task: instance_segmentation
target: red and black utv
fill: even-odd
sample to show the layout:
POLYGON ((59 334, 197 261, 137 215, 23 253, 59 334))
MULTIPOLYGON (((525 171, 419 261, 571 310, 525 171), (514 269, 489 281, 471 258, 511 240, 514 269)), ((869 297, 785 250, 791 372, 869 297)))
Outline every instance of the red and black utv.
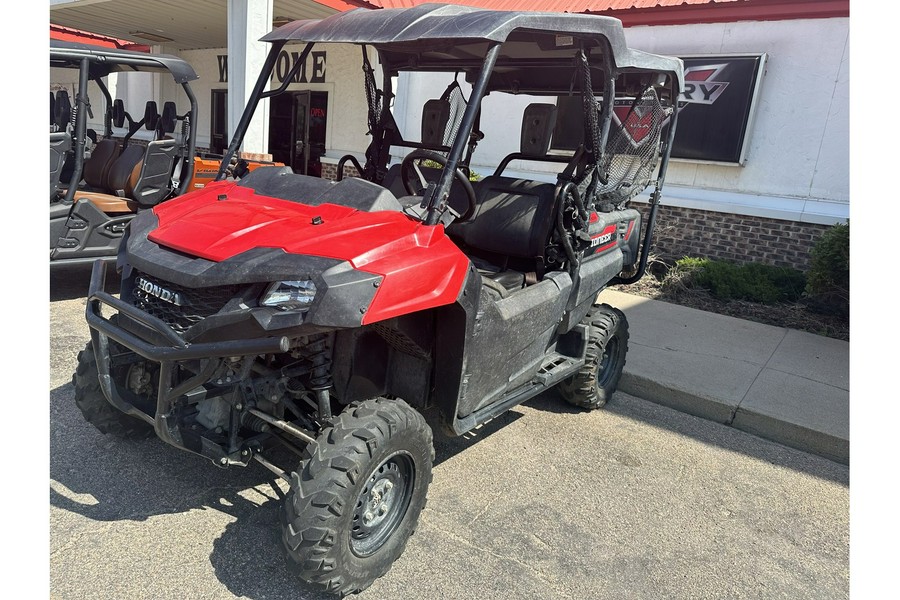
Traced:
POLYGON ((587 15, 485 11, 459 6, 423 5, 409 9, 346 12, 325 19, 292 22, 263 37, 273 46, 220 169, 220 181, 142 213, 131 222, 115 266, 122 276, 119 298, 105 291, 106 262, 95 263, 86 311, 92 341, 81 354, 74 379, 77 405, 100 431, 129 436, 156 435, 168 443, 226 466, 259 462, 289 483, 283 510, 283 543, 303 579, 318 588, 343 595, 360 591, 387 572, 415 528, 432 474, 432 427, 459 436, 554 385, 568 402, 587 408, 601 407, 617 387, 627 351, 627 324, 621 311, 596 303, 598 292, 611 283, 632 283, 643 275, 676 121, 676 103, 683 84, 682 61, 627 49, 619 20, 587 15), (289 42, 305 43, 298 66, 318 43, 361 45, 369 115, 357 115, 372 136, 364 165, 347 156, 340 167, 353 163, 360 176, 331 181, 295 174, 287 168, 260 168, 239 180, 225 179, 225 170, 259 101, 286 89, 265 90, 281 49, 289 42), (487 95, 524 94, 538 97, 522 114, 520 149, 502 161, 493 174, 471 182, 468 169, 481 137, 482 101, 487 95), (463 76, 469 91, 452 82, 447 94, 424 103, 421 142, 405 138, 392 114, 393 84, 419 72, 463 76), (577 143, 573 152, 549 152, 559 116, 558 98, 577 109, 577 143), (555 182, 526 179, 504 174, 512 160, 556 165, 555 182), (296 464, 278 464, 271 451, 281 445, 301 455, 296 464), (652 184, 646 218, 627 202, 652 184), (407 152, 398 165, 391 156, 407 152))

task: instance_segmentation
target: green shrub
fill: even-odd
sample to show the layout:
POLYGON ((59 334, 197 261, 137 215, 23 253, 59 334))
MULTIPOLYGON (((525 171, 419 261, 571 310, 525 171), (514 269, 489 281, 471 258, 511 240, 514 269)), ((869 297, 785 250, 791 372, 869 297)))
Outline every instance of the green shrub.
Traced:
POLYGON ((674 269, 686 275, 694 274, 695 273, 702 269, 711 262, 710 259, 705 258, 685 257, 675 262, 674 269))
MULTIPOLYGON (((427 159, 422 162, 423 166, 431 168, 440 169, 444 169, 442 164, 430 159, 427 159)), ((481 179, 481 175, 475 171, 470 169, 468 177, 469 181, 474 183, 481 179)))
POLYGON ((745 300, 767 304, 779 302, 795 302, 801 298, 806 285, 806 279, 803 273, 794 269, 779 267, 758 263, 751 263, 743 265, 709 259, 686 257, 677 261, 672 274, 683 286, 708 290, 714 297, 724 300, 745 300))
POLYGON ((685 292, 689 292, 694 286, 694 276, 710 261, 708 259, 689 257, 685 257, 672 264, 663 264, 663 269, 659 278, 661 282, 661 290, 674 299, 681 297, 685 292))
POLYGON ((836 225, 825 232, 811 250, 811 262, 806 290, 809 304, 814 308, 823 312, 844 315, 849 315, 850 263, 850 240, 849 223, 836 225))

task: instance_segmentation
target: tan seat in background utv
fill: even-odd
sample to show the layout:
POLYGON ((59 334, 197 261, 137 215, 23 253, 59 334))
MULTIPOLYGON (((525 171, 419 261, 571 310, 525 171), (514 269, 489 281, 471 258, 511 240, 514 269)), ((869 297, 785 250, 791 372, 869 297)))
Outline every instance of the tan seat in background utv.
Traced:
POLYGON ((107 215, 135 214, 140 207, 153 206, 169 195, 172 172, 178 148, 176 140, 166 135, 174 131, 177 116, 174 103, 167 102, 162 117, 156 111, 154 102, 150 101, 145 115, 155 115, 149 127, 155 130, 154 139, 145 146, 130 144, 118 154, 118 143, 110 141, 113 145, 106 145, 101 149, 99 144, 95 152, 100 151, 100 155, 90 168, 85 164, 85 181, 95 189, 76 192, 74 200, 85 199, 107 215))
POLYGON ((87 191, 103 191, 108 189, 107 180, 110 169, 119 156, 121 149, 121 145, 115 140, 108 138, 98 142, 92 151, 90 158, 84 162, 82 178, 87 185, 87 191))
POLYGON ((109 191, 77 191, 74 198, 76 202, 85 198, 105 214, 124 214, 136 212, 139 204, 132 199, 134 188, 140 175, 146 150, 143 146, 131 145, 124 150, 111 164, 108 168, 105 180, 98 186, 109 191), (117 194, 120 190, 122 195, 117 194))
POLYGON ((120 214, 135 213, 140 206, 153 206, 166 197, 170 190, 169 185, 177 149, 177 140, 168 138, 149 142, 147 146, 129 145, 111 165, 106 178, 106 192, 78 191, 75 195, 75 201, 85 198, 106 214, 120 214))

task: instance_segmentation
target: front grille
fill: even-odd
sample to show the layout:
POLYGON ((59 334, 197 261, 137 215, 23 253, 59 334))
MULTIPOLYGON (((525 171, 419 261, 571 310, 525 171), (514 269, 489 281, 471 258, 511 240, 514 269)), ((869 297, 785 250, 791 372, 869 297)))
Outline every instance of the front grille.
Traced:
POLYGON ((246 286, 231 285, 202 288, 188 288, 141 273, 135 272, 135 283, 141 279, 160 287, 156 294, 137 285, 133 287, 132 297, 134 306, 160 319, 178 333, 182 333, 201 320, 217 313, 246 286))

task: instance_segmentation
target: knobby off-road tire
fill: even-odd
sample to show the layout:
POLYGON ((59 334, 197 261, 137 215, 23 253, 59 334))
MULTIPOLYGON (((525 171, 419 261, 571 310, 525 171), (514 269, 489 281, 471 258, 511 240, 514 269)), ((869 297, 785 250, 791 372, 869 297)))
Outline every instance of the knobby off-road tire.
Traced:
POLYGON ((315 588, 343 596, 362 591, 387 572, 394 561, 401 555, 425 505, 428 485, 431 481, 434 456, 432 432, 422 416, 402 400, 377 398, 351 404, 307 448, 308 457, 292 475, 291 489, 285 499, 282 514, 282 539, 288 555, 299 576, 315 588))
POLYGON ((617 388, 625 364, 629 334, 626 316, 620 310, 605 304, 592 306, 582 322, 590 327, 589 339, 585 364, 576 374, 560 383, 558 389, 563 398, 572 405, 588 409, 595 409, 603 407, 617 388))
POLYGON ((97 364, 91 343, 88 343, 85 349, 78 353, 77 368, 72 380, 75 390, 75 402, 85 419, 102 433, 109 434, 126 439, 146 439, 154 434, 154 429, 147 423, 137 418, 123 413, 108 402, 100 387, 97 364))

